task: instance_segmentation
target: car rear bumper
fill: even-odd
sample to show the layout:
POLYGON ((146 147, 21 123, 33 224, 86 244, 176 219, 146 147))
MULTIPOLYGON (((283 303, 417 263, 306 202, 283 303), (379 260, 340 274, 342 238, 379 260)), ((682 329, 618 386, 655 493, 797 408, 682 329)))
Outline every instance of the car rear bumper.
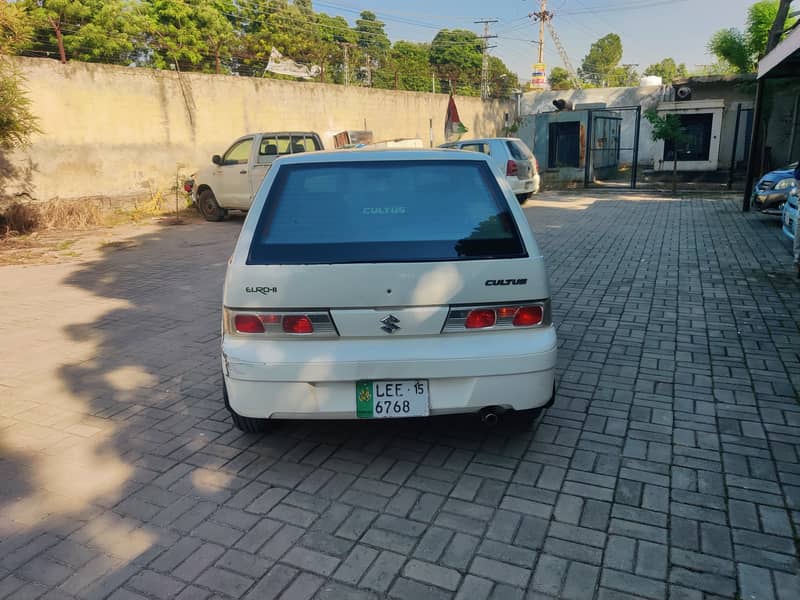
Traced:
POLYGON ((513 191, 516 195, 537 193, 539 190, 539 186, 540 180, 538 175, 537 175, 529 179, 508 178, 513 191))
POLYGON ((342 339, 322 341, 254 342, 231 338, 223 340, 223 372, 231 408, 240 415, 253 418, 356 419, 356 382, 366 380, 428 379, 429 383, 430 415, 474 412, 488 406, 519 410, 541 407, 550 401, 554 389, 557 348, 555 329, 549 327, 541 330, 499 332, 383 340, 379 339, 342 339))

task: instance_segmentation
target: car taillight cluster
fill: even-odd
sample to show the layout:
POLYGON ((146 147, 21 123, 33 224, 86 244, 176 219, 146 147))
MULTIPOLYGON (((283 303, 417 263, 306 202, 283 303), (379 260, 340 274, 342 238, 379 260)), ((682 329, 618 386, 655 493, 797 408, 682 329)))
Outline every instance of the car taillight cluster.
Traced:
POLYGON ((538 158, 537 160, 534 156, 534 160, 535 172, 538 173, 539 173, 539 167, 538 158))
POLYGON ((518 166, 515 160, 508 160, 507 164, 506 173, 507 176, 518 176, 518 166))
POLYGON ((492 328, 499 329, 537 327, 550 324, 550 312, 549 301, 531 303, 466 307, 452 307, 450 311, 443 330, 444 333, 492 328))
POLYGON ((329 313, 316 311, 312 312, 272 312, 268 313, 245 311, 233 311, 227 310, 225 317, 226 333, 252 335, 260 334, 269 337, 275 337, 299 335, 311 335, 319 337, 334 337, 338 334, 329 313))

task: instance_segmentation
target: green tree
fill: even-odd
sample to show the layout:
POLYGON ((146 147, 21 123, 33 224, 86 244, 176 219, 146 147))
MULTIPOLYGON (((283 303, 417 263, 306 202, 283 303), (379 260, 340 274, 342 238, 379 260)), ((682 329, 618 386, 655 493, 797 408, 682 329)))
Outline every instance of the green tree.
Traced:
POLYGON ((748 45, 746 35, 735 28, 730 28, 717 31, 713 35, 708 45, 709 52, 717 58, 722 68, 728 72, 748 73, 753 71, 755 67, 755 61, 748 45))
POLYGON ((438 32, 431 43, 431 63, 439 76, 441 89, 449 90, 451 85, 454 92, 466 95, 480 95, 480 78, 482 59, 483 41, 472 31, 460 29, 450 30, 445 29, 438 32))
POLYGON ((685 134, 679 116, 674 114, 666 114, 662 118, 655 109, 649 109, 644 115, 651 125, 652 129, 651 136, 654 141, 662 141, 673 144, 673 167, 672 190, 673 196, 677 195, 677 173, 678 151, 678 144, 685 140, 685 134))
POLYGON ((324 13, 317 13, 315 17, 317 25, 319 38, 315 60, 315 64, 319 64, 322 68, 321 81, 331 80, 336 83, 345 83, 344 62, 344 46, 348 46, 348 60, 352 56, 357 44, 357 33, 351 29, 347 21, 341 16, 332 17, 324 13))
POLYGON ((312 16, 314 13, 312 5, 312 0, 294 0, 293 4, 296 6, 301 13, 307 16, 312 16))
POLYGON ((567 90, 572 88, 572 84, 570 74, 565 68, 556 66, 552 69, 548 78, 548 81, 552 90, 567 90))
POLYGON ((29 16, 18 3, 5 2, 0 5, 0 55, 10 55, 16 53, 30 45, 34 24, 29 16))
MULTIPOLYGON (((745 31, 733 28, 720 30, 714 33, 708 45, 708 51, 730 70, 741 73, 748 73, 756 70, 758 60, 766 53, 770 31, 778 16, 780 4, 779 0, 760 0, 749 7, 745 31)), ((780 30, 786 30, 797 21, 793 18, 787 18, 780 30)))
POLYGON ((603 87, 608 87, 612 75, 622 59, 623 53, 621 38, 616 34, 610 33, 592 44, 588 53, 583 60, 580 70, 581 77, 590 83, 603 87))
MULTIPOLYGON (((33 28, 29 15, 24 12, 20 6, 12 3, 2 3, 0 7, 0 148, 5 150, 27 145, 32 134, 38 132, 37 120, 30 109, 30 101, 24 90, 24 78, 7 56, 18 52, 30 44, 33 28)), ((0 178, 10 174, 0 171, 0 178)))
POLYGON ((365 84, 369 86, 373 86, 373 70, 379 69, 384 65, 391 47, 391 43, 384 29, 384 24, 373 12, 364 10, 360 14, 360 18, 356 20, 357 43, 363 54, 361 70, 365 84))
POLYGON ((52 36, 55 40, 61 62, 66 64, 67 58, 64 40, 64 26, 73 22, 80 22, 91 17, 92 7, 89 0, 29 0, 24 5, 40 29, 49 29, 52 36))
POLYGON ((311 8, 308 4, 298 3, 289 4, 286 0, 262 1, 253 3, 242 3, 243 44, 245 56, 242 72, 276 79, 293 79, 292 77, 264 71, 273 47, 287 57, 304 64, 319 64, 325 71, 328 61, 334 60, 337 53, 332 47, 337 37, 334 32, 343 26, 348 31, 349 26, 344 19, 338 20, 326 15, 323 17, 305 12, 311 8))
POLYGON ((431 85, 430 44, 401 41, 396 41, 389 53, 385 65, 377 74, 378 78, 377 85, 381 87, 415 91, 430 91, 431 85))
POLYGON ((639 78, 639 74, 632 65, 623 65, 614 68, 608 75, 608 87, 633 87, 638 85, 639 78))
POLYGON ((489 56, 488 72, 490 97, 506 99, 511 97, 514 90, 520 88, 520 83, 517 75, 509 70, 503 61, 499 58, 494 56, 489 56))
POLYGON ((684 63, 677 64, 673 58, 665 58, 659 62, 651 65, 644 70, 643 75, 648 76, 657 76, 662 78, 664 83, 668 84, 677 78, 683 78, 688 76, 688 70, 684 63))
POLYGON ((143 0, 142 5, 145 16, 143 23, 148 51, 147 63, 161 69, 173 67, 182 70, 191 70, 202 63, 208 50, 204 42, 198 19, 197 3, 188 1, 177 2, 173 0, 143 0))
POLYGON ((237 32, 237 8, 232 0, 201 0, 197 6, 197 16, 202 45, 213 57, 214 64, 213 69, 216 74, 220 74, 222 70, 222 59, 229 60, 239 43, 239 36, 237 32))
POLYGON ((34 50, 49 50, 53 45, 57 48, 59 59, 64 64, 68 58, 126 64, 131 60, 134 49, 133 37, 136 32, 135 21, 131 13, 131 6, 120 0, 23 0, 19 3, 31 16, 36 27, 34 50))

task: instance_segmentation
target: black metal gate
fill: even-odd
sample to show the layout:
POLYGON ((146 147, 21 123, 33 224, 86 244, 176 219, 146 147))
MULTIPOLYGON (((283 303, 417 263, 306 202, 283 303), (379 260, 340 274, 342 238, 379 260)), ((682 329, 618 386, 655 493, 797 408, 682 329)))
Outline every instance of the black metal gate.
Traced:
POLYGON ((637 188, 639 143, 642 106, 633 106, 608 109, 589 109, 587 122, 584 183, 585 187, 622 187, 637 188))

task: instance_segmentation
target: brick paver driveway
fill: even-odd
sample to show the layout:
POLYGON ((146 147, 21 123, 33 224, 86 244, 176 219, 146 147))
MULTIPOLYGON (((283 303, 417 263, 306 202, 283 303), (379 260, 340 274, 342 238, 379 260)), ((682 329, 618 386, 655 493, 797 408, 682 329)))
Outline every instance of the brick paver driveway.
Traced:
POLYGON ((788 246, 774 221, 757 215, 741 215, 731 200, 693 198, 680 200, 602 197, 536 201, 527 210, 549 262, 561 346, 559 399, 530 432, 501 427, 489 431, 461 418, 414 423, 287 424, 267 438, 234 431, 221 404, 218 341, 221 277, 241 220, 144 231, 133 248, 109 248, 99 259, 70 265, 0 268, 0 332, 3 342, 0 384, 0 598, 98 598, 411 598, 415 600, 504 598, 799 599, 797 527, 800 523, 800 284, 791 275, 788 246))

